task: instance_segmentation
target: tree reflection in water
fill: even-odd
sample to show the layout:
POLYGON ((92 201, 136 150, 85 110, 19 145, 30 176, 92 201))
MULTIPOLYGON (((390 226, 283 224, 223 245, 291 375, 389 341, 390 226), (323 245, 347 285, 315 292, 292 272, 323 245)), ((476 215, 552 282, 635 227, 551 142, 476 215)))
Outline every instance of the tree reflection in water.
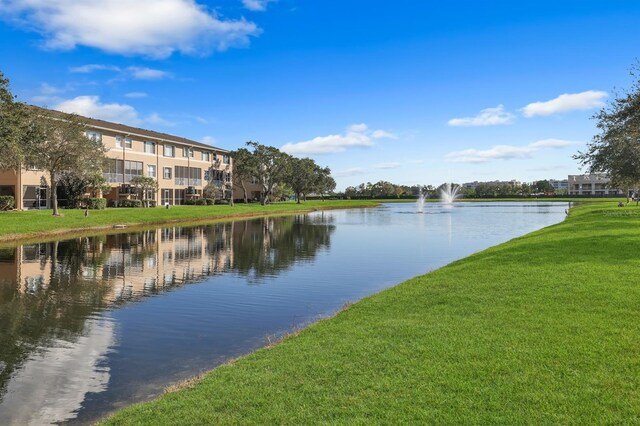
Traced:
POLYGON ((183 228, 177 227, 81 238, 0 249, 0 409, 12 377, 29 358, 46 350, 55 341, 63 340, 72 344, 87 332, 86 320, 99 316, 101 312, 149 296, 157 295, 182 285, 204 281, 217 274, 233 272, 245 277, 250 284, 260 283, 262 277, 275 276, 300 261, 311 261, 321 250, 329 248, 331 235, 335 228, 329 215, 297 215, 183 228))

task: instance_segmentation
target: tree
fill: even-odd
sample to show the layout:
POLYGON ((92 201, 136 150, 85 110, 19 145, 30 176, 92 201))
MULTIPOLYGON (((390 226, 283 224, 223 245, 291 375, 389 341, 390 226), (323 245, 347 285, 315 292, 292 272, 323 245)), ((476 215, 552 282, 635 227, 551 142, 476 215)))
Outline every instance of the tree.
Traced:
POLYGON ((316 169, 316 180, 314 186, 315 191, 320 194, 322 200, 324 200, 324 195, 334 190, 336 186, 336 183, 334 179, 331 175, 331 172, 329 167, 322 168, 318 167, 316 169))
POLYGON ((555 192, 553 187, 548 180, 541 180, 534 183, 534 191, 540 193, 551 193, 555 192))
POLYGON ((18 170, 24 159, 24 154, 21 148, 22 142, 26 131, 27 119, 27 112, 24 105, 15 101, 9 87, 9 81, 0 71, 0 154, 0 169, 9 169, 18 170))
POLYGON ((145 207, 149 207, 150 192, 157 192, 158 188, 158 182, 154 178, 145 176, 136 176, 132 178, 130 183, 132 187, 136 188, 138 192, 142 194, 142 200, 145 207))
POLYGON ((260 201, 262 205, 266 205, 275 185, 284 183, 289 174, 290 160, 290 156, 274 147, 262 145, 256 142, 247 142, 247 145, 253 148, 251 165, 253 169, 254 177, 261 183, 261 197, 260 201))
POLYGON ((640 79, 638 75, 640 71, 640 62, 632 67, 630 74, 634 80, 630 90, 615 94, 615 98, 599 111, 594 117, 597 121, 597 127, 601 133, 594 136, 584 152, 579 151, 573 158, 579 160, 582 166, 587 166, 589 173, 605 173, 610 177, 612 186, 632 188, 640 183, 640 79))
POLYGON ((316 170, 317 166, 314 160, 307 158, 302 158, 290 157, 289 174, 286 181, 293 191, 297 199, 297 203, 301 203, 301 195, 313 190, 314 185, 316 182, 316 170))
POLYGON ((245 148, 239 148, 239 149, 231 152, 230 155, 233 160, 233 181, 241 187, 243 191, 243 197, 246 205, 248 202, 248 195, 246 185, 253 180, 256 170, 256 166, 254 163, 254 158, 251 152, 245 148))
POLYGON ((83 174, 79 174, 70 170, 68 171, 63 171, 58 178, 58 183, 64 197, 67 201, 67 208, 78 208, 83 197, 87 190, 89 183, 89 179, 83 174))
POLYGON ((105 149, 100 139, 90 139, 85 136, 85 125, 76 115, 56 112, 54 117, 50 112, 35 108, 31 108, 29 114, 29 126, 25 141, 26 154, 25 158, 26 162, 48 172, 49 176, 51 192, 51 201, 54 217, 59 215, 56 186, 57 187, 59 176, 62 172, 70 170, 88 174, 97 170, 102 170, 105 159, 105 149))

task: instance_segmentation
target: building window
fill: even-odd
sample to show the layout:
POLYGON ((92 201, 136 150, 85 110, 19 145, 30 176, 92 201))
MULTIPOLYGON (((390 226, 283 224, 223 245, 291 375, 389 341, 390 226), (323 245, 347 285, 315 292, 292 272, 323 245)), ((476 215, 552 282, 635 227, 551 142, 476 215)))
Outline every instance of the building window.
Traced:
POLYGON ((210 178, 210 172, 209 170, 205 170, 204 173, 204 180, 205 182, 209 182, 210 178))
POLYGON ((132 149, 132 139, 128 137, 125 137, 124 140, 124 144, 126 149, 132 149))
POLYGON ((98 132, 92 131, 88 131, 85 133, 87 138, 95 142, 102 142, 102 134, 98 132))
POLYGON ((147 173, 148 177, 152 177, 155 178, 156 176, 156 166, 154 165, 149 164, 148 167, 148 171, 147 173))
POLYGON ((226 164, 230 164, 230 157, 228 155, 224 155, 223 158, 223 163, 226 164))
POLYGON ((143 162, 125 160, 124 163, 125 175, 136 176, 142 176, 143 174, 142 170, 143 170, 143 162))
POLYGON ((164 167, 163 170, 163 175, 164 179, 171 179, 172 177, 172 168, 170 167, 164 167))
POLYGON ((144 143, 144 152, 146 153, 155 154, 155 144, 154 142, 146 141, 144 143))
POLYGON ((184 147, 183 150, 183 157, 193 157, 194 155, 194 153, 193 148, 188 147, 184 147))
POLYGON ((208 152, 203 152, 202 155, 202 160, 208 162, 210 162, 210 153, 208 152))
POLYGON ((116 147, 118 148, 122 148, 123 138, 122 136, 117 136, 115 137, 116 147))
POLYGON ((164 145, 164 156, 167 157, 175 157, 175 147, 172 145, 164 145))

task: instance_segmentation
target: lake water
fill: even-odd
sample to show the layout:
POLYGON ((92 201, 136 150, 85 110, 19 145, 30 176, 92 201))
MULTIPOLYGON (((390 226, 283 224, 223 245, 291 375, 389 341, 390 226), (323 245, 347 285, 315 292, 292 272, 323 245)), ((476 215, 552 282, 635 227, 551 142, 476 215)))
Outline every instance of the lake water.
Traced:
POLYGON ((567 203, 456 203, 452 208, 427 202, 423 213, 417 213, 415 204, 387 204, 379 208, 330 211, 192 227, 174 227, 131 233, 83 238, 0 249, 0 424, 90 423, 121 407, 158 396, 168 385, 197 374, 264 345, 270 339, 331 314, 349 303, 478 251, 563 220, 567 203))

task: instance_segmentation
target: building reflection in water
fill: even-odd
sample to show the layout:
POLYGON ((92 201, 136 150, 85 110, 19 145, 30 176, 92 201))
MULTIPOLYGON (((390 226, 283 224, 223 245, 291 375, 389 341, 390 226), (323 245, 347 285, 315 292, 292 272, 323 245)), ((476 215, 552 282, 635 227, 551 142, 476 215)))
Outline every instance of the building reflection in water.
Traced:
POLYGON ((59 422, 75 418, 87 394, 108 391, 109 375, 108 354, 118 347, 117 326, 109 319, 109 311, 147 296, 155 296, 184 285, 212 279, 215 275, 230 272, 246 277, 246 283, 259 284, 264 277, 272 277, 299 261, 310 261, 320 250, 328 249, 334 228, 330 216, 314 215, 271 218, 184 228, 176 227, 129 233, 88 237, 0 249, 0 424, 59 422))

